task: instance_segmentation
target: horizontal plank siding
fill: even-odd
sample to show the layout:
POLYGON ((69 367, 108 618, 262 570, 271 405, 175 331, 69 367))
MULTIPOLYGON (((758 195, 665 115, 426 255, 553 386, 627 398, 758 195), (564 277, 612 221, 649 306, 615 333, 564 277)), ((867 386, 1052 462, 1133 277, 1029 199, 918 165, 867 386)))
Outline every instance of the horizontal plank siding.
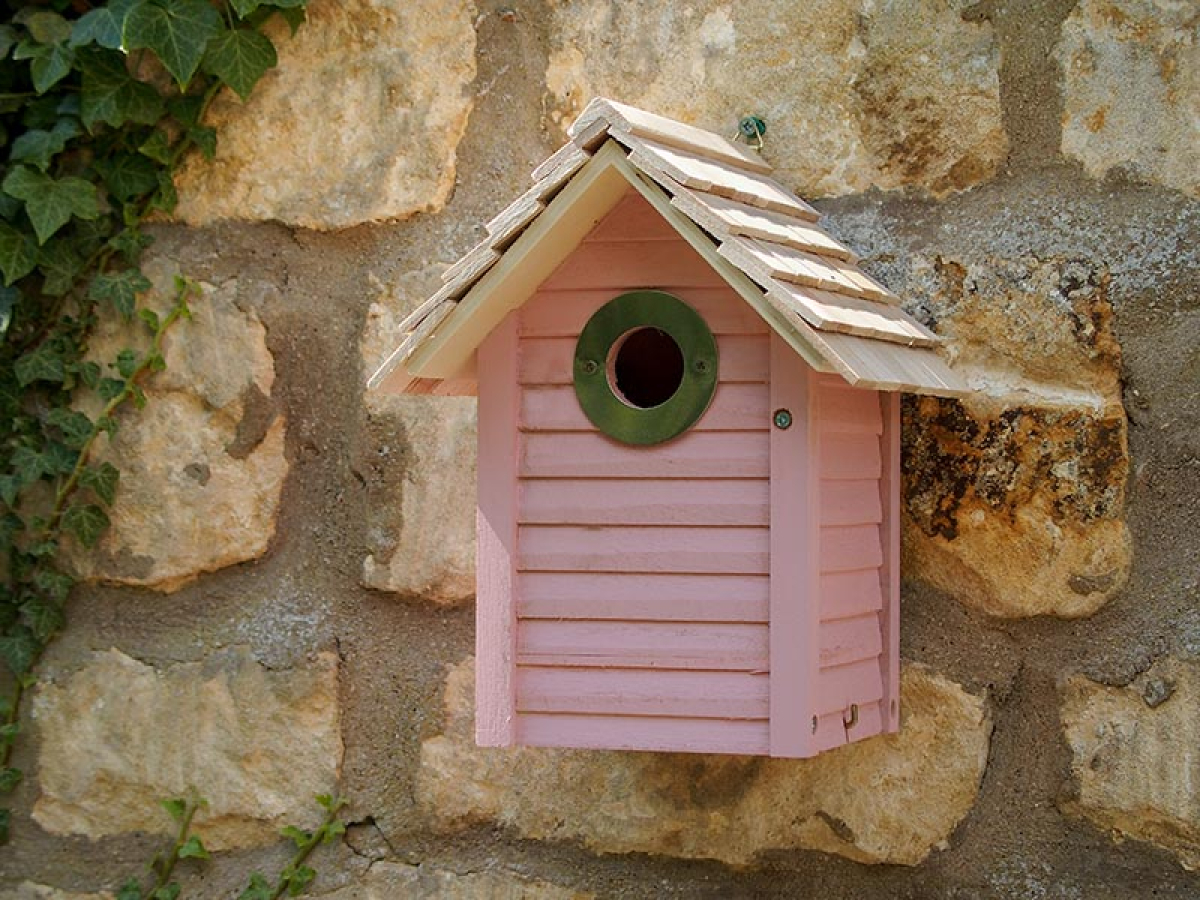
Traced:
MULTIPOLYGON (((577 337, 572 335, 564 337, 530 337, 522 340, 518 370, 519 381, 525 385, 573 385, 573 360, 577 337)), ((767 338, 765 334, 717 334, 720 384, 766 383, 767 379, 767 338)))
POLYGON ((519 664, 565 666, 682 669, 704 669, 757 672, 766 670, 767 650, 767 629, 765 625, 747 624, 667 623, 587 621, 521 620, 518 630, 517 651, 519 664))
POLYGON ((622 715, 746 719, 763 719, 767 716, 768 680, 766 675, 739 672, 629 669, 579 669, 565 670, 542 667, 521 667, 517 674, 517 712, 580 713, 622 715))
MULTIPOLYGON (((574 289, 552 290, 540 289, 521 309, 519 329, 522 338, 577 337, 596 310, 619 294, 623 289, 574 289)), ((768 327, 762 318, 727 286, 716 288, 690 288, 655 280, 629 286, 623 290, 650 287, 670 293, 687 303, 703 317, 712 332, 718 336, 728 334, 767 335, 768 327)))
POLYGON ((642 620, 661 621, 766 623, 769 581, 766 575, 730 575, 525 572, 518 575, 518 614, 521 618, 642 620))
POLYGON ((883 516, 878 480, 872 479, 856 479, 852 480, 823 480, 820 489, 822 509, 821 524, 827 526, 846 526, 881 523, 883 516))
POLYGON ((854 704, 863 705, 882 700, 883 690, 880 666, 877 659, 869 658, 838 666, 828 666, 821 669, 818 676, 816 715, 821 715, 848 710, 854 704))
POLYGON ((881 474, 880 442, 877 435, 868 433, 823 432, 820 439, 820 478, 825 479, 878 479, 881 474))
POLYGON ((554 526, 522 525, 518 535, 518 568, 525 571, 624 572, 652 572, 758 574, 767 572, 768 530, 764 528, 695 527, 554 526))
POLYGON ((678 478, 695 479, 718 478, 767 478, 769 469, 767 431, 740 432, 690 432, 650 452, 645 448, 623 445, 595 432, 565 433, 528 433, 521 436, 519 475, 528 478, 602 478, 616 476, 628 478, 678 478))
POLYGON ((883 426, 878 392, 853 387, 843 382, 831 382, 827 380, 818 387, 822 417, 822 427, 828 433, 881 434, 883 426))
POLYGON ((763 754, 768 753, 768 725, 766 721, 734 720, 715 722, 709 719, 605 716, 523 713, 515 717, 519 743, 532 746, 712 753, 763 754))
POLYGON ((882 550, 880 544, 878 525, 860 525, 856 526, 822 528, 820 536, 820 573, 829 573, 878 568, 882 562, 882 550))
MULTIPOLYGON (((769 413, 766 386, 759 384, 720 384, 709 407, 692 427, 692 431, 720 431, 762 429, 767 427, 769 413)), ((521 393, 520 427, 527 431, 592 431, 595 427, 581 408, 573 386, 557 386, 547 387, 525 386, 521 393)))
POLYGON ((882 608, 883 597, 878 570, 873 568, 824 574, 820 578, 821 603, 820 616, 822 621, 851 618, 878 611, 882 608))
POLYGON ((764 479, 707 480, 701 490, 689 490, 674 481, 612 479, 521 479, 519 509, 522 524, 754 526, 765 527, 768 523, 768 482, 764 479))
POLYGON ((626 290, 665 284, 680 287, 729 288, 723 278, 681 239, 676 241, 629 242, 625 241, 585 241, 540 285, 539 290, 567 289, 571 290, 590 289, 626 290))
POLYGON ((842 619, 820 623, 821 643, 820 664, 823 669, 877 658, 882 653, 882 642, 878 614, 870 614, 853 619, 842 619))

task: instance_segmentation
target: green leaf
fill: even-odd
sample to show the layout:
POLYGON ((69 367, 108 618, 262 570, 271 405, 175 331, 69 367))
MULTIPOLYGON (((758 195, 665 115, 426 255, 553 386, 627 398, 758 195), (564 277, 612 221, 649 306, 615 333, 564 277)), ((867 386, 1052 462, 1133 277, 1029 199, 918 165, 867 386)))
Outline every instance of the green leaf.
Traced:
POLYGON ((100 397, 107 402, 120 395, 125 390, 125 381, 120 379, 108 378, 102 378, 98 384, 97 391, 100 397))
POLYGON ((167 103, 167 108, 171 115, 184 125, 197 125, 204 108, 203 97, 182 95, 171 98, 167 103))
POLYGON ((208 42, 222 31, 223 25, 220 15, 208 0, 148 0, 130 11, 125 21, 124 40, 127 49, 147 48, 154 52, 182 88, 186 86, 203 58, 208 42))
POLYGON ((71 177, 55 179, 43 172, 39 172, 27 166, 17 166, 5 178, 2 185, 5 192, 25 202, 25 209, 34 227, 39 243, 43 244, 74 216, 83 219, 95 219, 100 213, 96 186, 81 178, 71 177))
POLYGON ((322 843, 331 843, 346 832, 346 827, 344 823, 338 820, 334 820, 327 825, 324 831, 322 838, 322 843))
POLYGON ((110 0, 107 4, 91 10, 77 20, 72 29, 70 43, 75 46, 95 43, 102 47, 115 50, 121 47, 122 33, 126 16, 131 8, 142 0, 110 0))
POLYGON ((51 410, 46 416, 46 423, 57 429, 63 434, 63 443, 75 450, 81 449, 91 436, 93 425, 92 421, 83 413, 63 407, 58 407, 51 410))
POLYGON ((178 859, 192 858, 207 859, 211 856, 198 836, 192 835, 181 845, 177 853, 178 859))
POLYGON ((48 342, 44 342, 34 350, 22 356, 15 362, 14 369, 19 385, 25 387, 36 381, 44 381, 62 383, 66 377, 64 362, 57 349, 48 342))
POLYGON ((30 630, 36 640, 43 645, 49 642, 61 629, 65 623, 65 618, 61 609, 55 601, 29 600, 21 606, 22 621, 30 630))
POLYGON ((264 34, 252 29, 226 30, 210 41, 204 61, 206 70, 218 76, 245 101, 261 77, 277 63, 276 51, 271 41, 264 34))
POLYGON ((138 881, 134 878, 130 878, 121 886, 116 895, 115 900, 142 900, 142 890, 138 881))
POLYGON ((151 135, 139 148, 138 153, 164 165, 169 165, 171 161, 171 150, 167 134, 161 130, 155 130, 151 135))
POLYGON ((84 469, 80 478, 80 485, 85 488, 91 489, 106 505, 111 506, 115 498, 115 492, 119 482, 120 472, 111 464, 106 461, 97 466, 90 466, 84 469))
POLYGON ((14 162, 29 162, 44 171, 48 168, 52 158, 64 149, 68 141, 80 133, 79 125, 71 118, 58 120, 53 129, 31 129, 14 139, 10 153, 10 159, 14 162))
POLYGON ((110 239, 109 245, 119 252, 131 264, 135 264, 140 257, 142 251, 152 243, 152 238, 140 231, 137 226, 127 227, 110 239))
POLYGON ((110 156, 96 160, 95 165, 110 193, 121 203, 126 203, 135 198, 153 191, 158 185, 158 168, 152 160, 141 154, 129 153, 116 153, 110 156))
POLYGON ((40 648, 28 630, 23 628, 17 628, 0 637, 0 657, 12 673, 19 678, 27 673, 31 668, 38 655, 40 648))
MULTIPOLYGON (((298 29, 306 20, 306 14, 305 10, 301 5, 293 8, 281 8, 278 14, 288 23, 292 35, 294 36, 298 29)), ((275 4, 279 7, 283 4, 275 4)))
MULTIPOLYGON (((15 506, 20 486, 19 482, 15 476, 8 474, 0 475, 0 498, 7 507, 12 508, 15 506)), ((4 538, 8 539, 7 534, 4 538)))
POLYGON ((159 169, 158 174, 159 188, 151 202, 151 207, 167 213, 173 212, 178 202, 178 196, 171 171, 166 169, 159 169))
POLYGON ((22 40, 14 53, 14 59, 20 60, 27 59, 31 60, 30 69, 34 87, 39 94, 43 94, 69 73, 74 63, 75 53, 72 47, 62 44, 45 44, 22 40))
POLYGON ((288 874, 288 895, 292 897, 299 896, 313 880, 316 874, 313 869, 305 865, 300 865, 288 874))
POLYGON ((18 31, 10 25, 0 25, 0 59, 7 57, 9 53, 15 45, 19 39, 18 31))
POLYGON ((93 280, 88 292, 91 299, 110 303, 127 320, 132 317, 136 304, 137 294, 150 290, 152 285, 140 270, 131 268, 119 272, 101 274, 93 280))
POLYGON ((62 296, 74 289, 76 277, 82 269, 85 261, 77 251, 75 241, 60 239, 56 237, 47 245, 41 248, 38 254, 38 262, 43 278, 42 293, 51 296, 62 296))
POLYGON ((3 273, 6 286, 12 284, 33 270, 37 263, 37 246, 32 237, 0 221, 0 269, 3 273))
POLYGON ((251 874, 248 886, 239 894, 237 900, 273 900, 273 889, 264 876, 257 872, 251 874))
POLYGON ((152 309, 147 308, 143 308, 138 311, 138 318, 142 320, 151 331, 157 332, 161 327, 161 322, 157 312, 152 309))
POLYGON ((71 576, 50 568, 41 568, 34 574, 34 583, 37 588, 53 599, 60 602, 65 600, 76 580, 71 576))
POLYGON ((20 731, 20 725, 15 722, 0 726, 0 744, 12 744, 16 739, 20 731))
POLYGON ((138 358, 136 353, 132 349, 124 348, 118 354, 116 360, 116 367, 121 376, 126 379, 130 378, 136 370, 138 365, 138 358))
POLYGON ((77 374, 81 382, 90 389, 95 389, 99 382, 101 369, 98 364, 92 361, 85 361, 70 364, 68 370, 77 374))
POLYGON ((0 794, 7 794, 12 792, 22 780, 23 774, 20 770, 12 767, 7 767, 0 770, 0 794))
POLYGON ((217 140, 217 134, 215 128, 199 125, 188 128, 187 137, 196 145, 207 160, 211 160, 215 157, 217 140))
POLYGON ((110 525, 108 516, 102 508, 94 504, 73 504, 67 508, 62 517, 62 527, 76 538, 86 548, 91 549, 110 525))
POLYGON ((302 849, 312 843, 313 836, 310 832, 299 829, 295 826, 290 825, 281 829, 282 836, 291 840, 295 846, 302 849))
POLYGON ((230 0, 230 3, 240 18, 245 18, 261 5, 262 0, 230 0))
POLYGON ((21 297, 20 291, 14 287, 8 286, 0 286, 0 339, 6 334, 11 324, 13 308, 21 297))
POLYGON ((180 893, 182 887, 177 883, 173 882, 157 889, 150 895, 151 900, 176 900, 180 893))
POLYGON ((42 454, 33 448, 25 445, 15 448, 10 458, 10 465, 13 475, 21 485, 28 485, 37 481, 46 471, 42 454))
POLYGON ((54 44, 63 42, 71 36, 72 26, 64 17, 55 12, 47 10, 39 10, 26 18, 24 23, 32 36, 38 42, 44 44, 54 44))
POLYGON ((50 475, 66 475, 73 471, 78 459, 78 451, 62 443, 55 441, 49 441, 45 446, 44 451, 41 455, 42 465, 45 472, 50 475))
POLYGON ((82 81, 81 116, 84 126, 93 131, 96 123, 103 122, 115 128, 131 121, 139 124, 154 125, 164 113, 164 103, 158 92, 150 85, 137 81, 126 70, 124 56, 118 52, 99 51, 87 54, 81 57, 82 81))

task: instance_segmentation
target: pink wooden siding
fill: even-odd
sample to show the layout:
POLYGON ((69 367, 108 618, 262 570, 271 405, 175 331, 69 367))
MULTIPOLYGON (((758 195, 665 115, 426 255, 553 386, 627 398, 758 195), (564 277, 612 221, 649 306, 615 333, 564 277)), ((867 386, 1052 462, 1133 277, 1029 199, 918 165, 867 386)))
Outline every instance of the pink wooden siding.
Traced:
POLYGON ((766 325, 638 195, 632 194, 606 218, 518 312, 518 415, 515 578, 516 662, 514 697, 517 742, 534 745, 763 754, 768 751, 769 658, 768 595, 769 548, 768 341, 766 325), (691 431, 659 448, 626 447, 598 433, 580 412, 571 384, 575 338, 596 309, 621 292, 645 288, 664 289, 694 306, 718 338, 721 380, 711 407, 691 431))
POLYGON ((885 671, 891 659, 891 648, 885 647, 882 620, 885 609, 880 570, 886 560, 881 535, 884 513, 880 485, 885 459, 881 445, 884 427, 880 393, 851 387, 835 375, 814 378, 815 415, 819 424, 820 596, 819 667, 814 751, 818 751, 885 731, 885 671))

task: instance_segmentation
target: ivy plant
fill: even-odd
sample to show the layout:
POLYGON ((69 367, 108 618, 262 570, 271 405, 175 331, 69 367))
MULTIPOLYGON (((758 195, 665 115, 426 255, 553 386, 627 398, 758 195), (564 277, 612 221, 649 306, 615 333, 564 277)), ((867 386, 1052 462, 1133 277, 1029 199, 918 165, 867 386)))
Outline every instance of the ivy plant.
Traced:
MULTIPOLYGON (((179 318, 186 317, 197 286, 185 277, 177 280, 165 315, 143 302, 152 285, 138 266, 152 238, 145 228, 148 217, 171 213, 177 202, 173 175, 186 154, 215 155, 217 135, 205 120, 210 102, 225 88, 245 99, 276 61, 276 51, 263 26, 280 16, 296 29, 303 20, 306 0, 7 0, 0 34, 0 372, 0 659, 11 677, 0 705, 0 795, 12 793, 22 776, 9 762, 19 730, 21 699, 44 648, 64 626, 64 603, 75 581, 59 560, 64 539, 92 548, 107 528, 121 473, 113 465, 92 459, 95 443, 116 430, 127 409, 147 402, 140 380, 163 367, 162 338, 179 318), (150 339, 105 361, 88 354, 89 337, 100 322, 113 316, 147 331, 150 339)), ((10 811, 0 808, 0 844, 7 838, 10 811)))

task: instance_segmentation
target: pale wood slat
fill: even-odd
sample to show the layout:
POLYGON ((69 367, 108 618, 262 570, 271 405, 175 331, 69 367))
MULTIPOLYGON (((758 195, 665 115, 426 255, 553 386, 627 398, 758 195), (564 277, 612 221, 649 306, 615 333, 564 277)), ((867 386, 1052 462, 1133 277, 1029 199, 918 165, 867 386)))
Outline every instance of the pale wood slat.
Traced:
POLYGON ((877 435, 882 434, 883 426, 879 392, 852 386, 839 378, 836 382, 824 382, 818 388, 822 429, 826 432, 832 432, 877 435))
POLYGON ((568 141, 536 167, 531 174, 531 179, 536 183, 541 183, 547 179, 560 178, 564 181, 590 159, 592 154, 581 148, 574 141, 568 141))
POLYGON ((522 479, 519 490, 518 516, 522 524, 764 526, 768 524, 768 485, 765 479, 707 480, 700 486, 677 480, 664 481, 609 478, 576 480, 558 479, 522 479))
POLYGON ((604 98, 597 98, 588 104, 567 133, 574 138, 594 128, 596 122, 601 121, 608 124, 610 130, 626 137, 633 136, 686 150, 755 172, 766 173, 771 171, 771 167, 747 147, 741 146, 717 134, 659 115, 604 98))
MULTIPOLYGON (((522 385, 573 385, 573 359, 578 338, 573 335, 562 337, 523 337, 520 349, 519 377, 522 385)), ((765 383, 768 378, 768 342, 765 335, 718 334, 719 376, 722 384, 765 383)), ((742 303, 736 307, 748 311, 761 323, 760 319, 742 303)))
POLYGON ((879 489, 879 482, 874 478, 855 480, 822 480, 820 487, 821 524, 827 526, 844 526, 866 524, 877 524, 882 521, 882 510, 879 489))
POLYGON ((769 725, 766 721, 695 719, 523 713, 515 717, 519 743, 530 746, 649 751, 748 754, 767 754, 769 725))
POLYGON ((518 574, 518 615, 524 618, 579 619, 604 619, 707 622, 767 622, 768 578, 764 575, 711 575, 656 573, 588 573, 584 578, 577 573, 530 572, 518 574))
POLYGON ((880 571, 876 569, 864 569, 852 571, 822 574, 820 581, 821 602, 820 607, 820 617, 822 621, 856 617, 881 610, 883 600, 880 571))
MULTIPOLYGON (((570 337, 574 340, 596 310, 613 298, 615 290, 631 289, 626 285, 611 288, 540 290, 520 309, 520 331, 522 338, 570 337)), ((678 297, 691 306, 704 318, 710 329, 720 339, 723 334, 767 335, 768 327, 763 318, 724 284, 717 287, 685 287, 660 281, 655 282, 661 289, 678 297)))
MULTIPOLYGON (((770 414, 766 385, 758 384, 720 384, 709 407, 691 429, 695 431, 738 431, 768 427, 770 414)), ((529 387, 522 390, 520 425, 525 431, 590 431, 596 428, 583 412, 573 386, 555 387, 529 387)))
POLYGON ((674 206, 707 231, 722 240, 726 235, 748 236, 789 246, 852 263, 857 259, 851 250, 828 235, 809 217, 802 218, 764 209, 714 194, 696 191, 680 186, 675 191, 671 201, 674 206))
POLYGON ((844 713, 853 703, 860 706, 860 718, 863 706, 878 702, 884 697, 880 661, 876 658, 868 658, 840 666, 821 668, 817 677, 817 702, 815 713, 819 716, 835 713, 844 713))
POLYGON ((932 347, 940 343, 940 339, 898 307, 891 304, 821 289, 815 287, 768 278, 764 286, 772 297, 791 307, 813 326, 823 330, 847 333, 914 346, 932 347))
POLYGON ((969 393, 969 386, 932 349, 901 346, 893 343, 872 340, 850 335, 811 332, 820 343, 822 353, 849 381, 862 386, 950 397, 963 396, 969 393))
POLYGON ((652 241, 637 243, 622 241, 584 241, 540 286, 538 292, 569 288, 573 290, 590 289, 633 290, 651 286, 660 287, 670 285, 674 287, 715 288, 727 287, 725 281, 680 239, 675 241, 652 241))
POLYGON ((820 478, 829 480, 846 479, 878 479, 881 473, 882 459, 878 437, 870 432, 827 432, 820 435, 819 442, 820 464, 820 478))
POLYGON ((501 254, 494 249, 490 238, 476 246, 469 252, 448 268, 442 275, 443 284, 456 284, 471 285, 476 281, 501 258, 501 254))
POLYGON ((753 206, 779 211, 815 221, 820 216, 817 212, 772 178, 738 169, 716 160, 708 159, 693 153, 643 139, 631 139, 629 157, 632 164, 660 183, 670 194, 676 184, 742 201, 753 206))
POLYGON ((647 453, 644 448, 620 444, 596 433, 524 434, 521 439, 520 474, 524 477, 605 477, 617 472, 629 478, 764 478, 768 476, 768 438, 765 430, 754 432, 689 432, 672 442, 669 453, 647 453))
POLYGON ((740 268, 750 277, 764 287, 770 287, 770 278, 793 282, 871 300, 894 303, 899 302, 893 294, 848 263, 785 246, 752 238, 734 236, 723 242, 718 248, 718 253, 740 268))
POLYGON ((823 527, 820 531, 820 573, 825 574, 866 569, 876 569, 882 564, 882 552, 878 526, 873 524, 864 525, 823 527))
POLYGON ((858 618, 844 619, 822 622, 820 626, 820 668, 841 666, 864 660, 876 659, 882 653, 882 640, 878 615, 871 613, 858 618))
POLYGON ((846 726, 845 721, 849 715, 849 710, 833 711, 818 717, 817 728, 813 735, 812 753, 816 754, 883 732, 883 722, 878 701, 859 705, 857 723, 851 727, 846 726))
POLYGON ((729 670, 736 671, 766 671, 768 638, 768 626, 758 624, 735 624, 522 620, 517 629, 517 665, 561 665, 577 667, 596 667, 729 670), (552 659, 559 662, 538 662, 552 659))
MULTIPOLYGON (((760 574, 768 571, 768 529, 752 527, 658 527, 521 525, 518 536, 518 566, 523 571, 621 572, 653 572, 715 574, 760 574)), ((843 541, 837 541, 831 548, 840 554, 833 562, 844 559, 843 541)))
POLYGON ((763 719, 767 717, 768 681, 767 675, 742 672, 624 669, 559 669, 548 667, 522 667, 517 670, 517 712, 532 712, 688 717, 726 719, 763 719))

